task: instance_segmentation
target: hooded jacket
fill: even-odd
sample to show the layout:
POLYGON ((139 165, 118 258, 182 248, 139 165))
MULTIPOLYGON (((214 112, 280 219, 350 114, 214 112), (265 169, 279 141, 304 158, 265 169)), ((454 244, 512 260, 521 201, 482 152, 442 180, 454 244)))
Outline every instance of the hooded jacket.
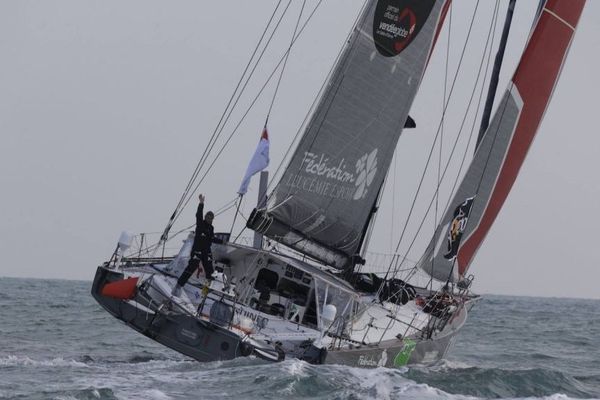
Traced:
POLYGON ((199 203, 196 215, 196 225, 195 236, 192 249, 192 253, 197 252, 201 252, 207 254, 211 254, 211 244, 214 240, 214 230, 213 226, 204 220, 203 209, 204 205, 203 203, 199 203))

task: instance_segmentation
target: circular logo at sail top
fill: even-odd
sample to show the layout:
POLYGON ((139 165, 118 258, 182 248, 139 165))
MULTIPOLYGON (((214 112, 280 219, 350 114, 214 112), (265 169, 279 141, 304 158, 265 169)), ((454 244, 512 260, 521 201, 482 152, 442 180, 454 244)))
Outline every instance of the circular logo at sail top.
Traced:
POLYGON ((401 53, 414 39, 418 34, 425 23, 435 4, 435 0, 379 0, 375 10, 373 25, 373 36, 375 45, 379 53, 386 57, 392 57, 401 53))

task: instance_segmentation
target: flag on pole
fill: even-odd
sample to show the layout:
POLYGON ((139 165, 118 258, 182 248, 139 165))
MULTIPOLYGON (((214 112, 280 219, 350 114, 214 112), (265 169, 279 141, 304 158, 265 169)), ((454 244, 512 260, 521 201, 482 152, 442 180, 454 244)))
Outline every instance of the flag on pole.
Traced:
POLYGON ((250 181, 253 175, 265 169, 269 163, 269 142, 267 128, 265 125, 260 140, 253 156, 248 166, 244 177, 237 194, 243 195, 247 192, 250 181))

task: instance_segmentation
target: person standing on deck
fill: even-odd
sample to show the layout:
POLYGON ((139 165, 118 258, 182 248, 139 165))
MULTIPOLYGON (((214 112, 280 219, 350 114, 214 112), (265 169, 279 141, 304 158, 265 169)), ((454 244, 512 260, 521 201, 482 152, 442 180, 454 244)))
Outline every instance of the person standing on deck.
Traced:
POLYGON ((205 278, 212 281, 212 275, 214 271, 212 263, 212 257, 211 246, 212 242, 220 242, 214 239, 214 229, 212 224, 214 217, 214 212, 208 211, 203 217, 204 202, 205 198, 203 194, 199 194, 199 203, 196 215, 196 225, 195 236, 188 265, 179 278, 176 285, 173 289, 172 295, 179 295, 182 287, 186 284, 193 272, 197 269, 201 262, 205 273, 205 278))

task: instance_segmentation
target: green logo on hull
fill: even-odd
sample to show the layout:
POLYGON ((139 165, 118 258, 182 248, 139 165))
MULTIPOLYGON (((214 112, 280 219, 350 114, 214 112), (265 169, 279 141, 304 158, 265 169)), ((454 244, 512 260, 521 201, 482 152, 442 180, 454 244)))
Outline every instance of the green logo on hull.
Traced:
POLYGON ((394 361, 394 367, 400 367, 405 366, 408 362, 412 353, 416 346, 416 341, 408 339, 404 339, 404 343, 402 348, 400 352, 395 356, 394 361))

